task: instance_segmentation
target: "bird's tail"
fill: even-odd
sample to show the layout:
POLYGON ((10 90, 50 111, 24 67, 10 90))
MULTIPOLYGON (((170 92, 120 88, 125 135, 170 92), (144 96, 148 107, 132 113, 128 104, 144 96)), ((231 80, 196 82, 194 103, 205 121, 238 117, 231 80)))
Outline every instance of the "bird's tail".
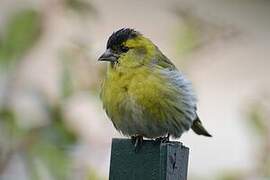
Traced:
POLYGON ((208 137, 212 137, 213 136, 209 133, 208 132, 203 126, 198 116, 196 119, 196 120, 193 121, 192 127, 191 127, 194 132, 199 135, 203 135, 208 137))

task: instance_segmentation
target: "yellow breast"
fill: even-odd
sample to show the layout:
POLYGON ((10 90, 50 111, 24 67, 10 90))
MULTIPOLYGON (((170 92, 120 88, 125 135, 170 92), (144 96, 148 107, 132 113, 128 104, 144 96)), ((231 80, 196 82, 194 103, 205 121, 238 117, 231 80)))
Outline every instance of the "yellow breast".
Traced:
POLYGON ((101 97, 105 109, 108 115, 114 123, 123 119, 123 117, 127 112, 125 111, 136 111, 138 110, 133 108, 141 108, 140 111, 142 110, 150 114, 160 116, 159 109, 162 105, 162 101, 164 94, 162 93, 164 88, 164 81, 161 76, 145 66, 139 66, 141 67, 126 69, 128 68, 123 69, 119 68, 113 69, 109 69, 105 80, 102 88, 101 97))

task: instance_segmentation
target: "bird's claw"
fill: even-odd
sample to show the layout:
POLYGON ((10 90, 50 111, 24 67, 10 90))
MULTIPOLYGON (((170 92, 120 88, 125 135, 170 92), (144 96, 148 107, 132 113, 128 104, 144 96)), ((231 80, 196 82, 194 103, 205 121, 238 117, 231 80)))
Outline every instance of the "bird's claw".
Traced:
POLYGON ((138 152, 141 147, 143 143, 143 136, 139 135, 135 135, 137 136, 132 136, 131 138, 132 144, 133 144, 135 148, 135 152, 138 152))
POLYGON ((158 143, 165 143, 169 142, 169 139, 170 135, 168 134, 167 136, 159 137, 155 139, 155 142, 158 143))

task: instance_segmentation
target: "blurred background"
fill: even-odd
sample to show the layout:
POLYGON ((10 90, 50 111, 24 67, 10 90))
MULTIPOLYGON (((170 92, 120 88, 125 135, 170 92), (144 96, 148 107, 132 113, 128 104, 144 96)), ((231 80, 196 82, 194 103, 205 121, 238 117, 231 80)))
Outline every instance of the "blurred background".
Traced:
POLYGON ((188 180, 270 180, 270 32, 270 1, 264 0, 170 0, 166 1, 158 0, 139 1, 121 0, 108 1, 102 0, 0 0, 0 180, 64 180, 68 179, 89 180, 108 180, 111 137, 122 137, 114 128, 106 116, 98 97, 100 86, 107 66, 97 62, 97 58, 105 49, 106 41, 112 32, 124 27, 134 28, 148 37, 191 79, 199 99, 198 112, 204 124, 214 136, 210 139, 198 136, 191 132, 185 133, 180 140, 190 148, 189 174, 188 180))

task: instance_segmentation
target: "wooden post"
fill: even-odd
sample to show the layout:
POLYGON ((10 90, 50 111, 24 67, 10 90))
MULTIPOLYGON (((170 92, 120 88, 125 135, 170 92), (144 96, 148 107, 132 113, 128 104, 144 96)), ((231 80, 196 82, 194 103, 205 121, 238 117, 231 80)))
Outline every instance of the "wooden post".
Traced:
POLYGON ((188 160, 189 149, 178 142, 158 143, 152 140, 144 140, 141 148, 136 153, 132 143, 130 139, 113 139, 112 142, 111 156, 110 169, 110 175, 109 180, 187 180, 188 160))

